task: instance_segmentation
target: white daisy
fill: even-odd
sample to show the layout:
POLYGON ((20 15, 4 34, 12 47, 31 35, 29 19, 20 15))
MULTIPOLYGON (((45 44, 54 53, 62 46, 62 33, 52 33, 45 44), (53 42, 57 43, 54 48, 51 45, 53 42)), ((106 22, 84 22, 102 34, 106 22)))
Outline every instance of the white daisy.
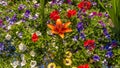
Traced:
POLYGON ((11 64, 13 68, 15 68, 19 65, 19 61, 13 61, 11 64))
POLYGON ((20 49, 23 53, 27 48, 26 45, 25 45, 22 43, 20 43, 19 47, 19 51, 20 49))
POLYGON ((8 33, 5 37, 6 40, 10 40, 11 39, 11 35, 9 34, 8 33))
POLYGON ((35 53, 36 54, 33 50, 31 52, 30 50, 30 55, 33 57, 35 57, 35 53))
POLYGON ((32 60, 31 60, 30 64, 31 68, 34 68, 37 64, 37 62, 32 60))

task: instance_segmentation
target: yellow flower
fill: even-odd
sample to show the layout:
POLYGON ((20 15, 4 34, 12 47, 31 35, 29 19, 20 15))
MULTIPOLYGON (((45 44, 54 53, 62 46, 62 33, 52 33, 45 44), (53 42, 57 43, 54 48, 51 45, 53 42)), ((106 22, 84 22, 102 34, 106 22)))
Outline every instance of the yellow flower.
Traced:
POLYGON ((67 58, 71 58, 72 57, 72 53, 69 51, 68 51, 65 53, 67 58))
POLYGON ((72 64, 72 60, 68 58, 64 59, 64 62, 63 62, 66 66, 70 66, 72 64))
POLYGON ((74 66, 74 67, 71 68, 78 68, 74 66))
POLYGON ((56 68, 56 64, 54 63, 49 63, 47 67, 48 68, 56 68))

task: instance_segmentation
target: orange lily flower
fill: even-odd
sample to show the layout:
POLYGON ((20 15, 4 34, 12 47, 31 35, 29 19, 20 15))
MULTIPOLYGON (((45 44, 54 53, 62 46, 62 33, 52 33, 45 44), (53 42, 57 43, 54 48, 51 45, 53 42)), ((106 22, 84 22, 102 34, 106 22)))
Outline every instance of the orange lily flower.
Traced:
POLYGON ((70 22, 69 22, 62 24, 61 19, 57 19, 56 22, 56 24, 55 25, 51 24, 47 24, 47 26, 52 30, 50 31, 54 34, 58 34, 61 38, 64 38, 64 33, 69 32, 71 32, 73 30, 67 27, 72 23, 70 22))

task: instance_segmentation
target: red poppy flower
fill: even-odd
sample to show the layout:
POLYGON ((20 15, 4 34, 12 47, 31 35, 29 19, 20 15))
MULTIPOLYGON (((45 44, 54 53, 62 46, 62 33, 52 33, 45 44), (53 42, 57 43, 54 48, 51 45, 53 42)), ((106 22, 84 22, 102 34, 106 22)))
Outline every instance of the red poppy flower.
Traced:
POLYGON ((60 18, 59 13, 56 9, 55 11, 54 11, 50 13, 50 17, 51 19, 56 21, 56 20, 60 18))
POLYGON ((76 68, 89 68, 89 65, 87 64, 83 64, 85 65, 81 65, 76 68))
POLYGON ((87 40, 84 42, 84 46, 88 48, 89 50, 93 50, 95 47, 95 41, 93 40, 87 40))
POLYGON ((68 18, 69 18, 73 16, 76 14, 76 10, 68 10, 67 14, 68 18))
POLYGON ((34 42, 38 41, 38 37, 36 33, 35 32, 32 36, 32 41, 34 42))
POLYGON ((78 8, 83 9, 81 10, 85 11, 89 9, 90 9, 91 5, 91 2, 87 1, 83 1, 78 4, 78 8))

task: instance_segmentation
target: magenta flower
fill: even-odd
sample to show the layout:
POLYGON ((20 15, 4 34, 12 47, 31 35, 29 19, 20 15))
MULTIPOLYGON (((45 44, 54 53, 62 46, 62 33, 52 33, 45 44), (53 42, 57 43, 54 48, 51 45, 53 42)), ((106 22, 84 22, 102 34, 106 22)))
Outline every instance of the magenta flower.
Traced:
POLYGON ((3 22, 2 18, 1 20, 0 18, 0 26, 2 26, 3 22))

